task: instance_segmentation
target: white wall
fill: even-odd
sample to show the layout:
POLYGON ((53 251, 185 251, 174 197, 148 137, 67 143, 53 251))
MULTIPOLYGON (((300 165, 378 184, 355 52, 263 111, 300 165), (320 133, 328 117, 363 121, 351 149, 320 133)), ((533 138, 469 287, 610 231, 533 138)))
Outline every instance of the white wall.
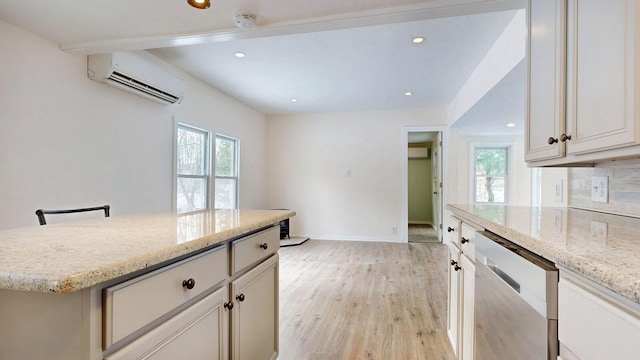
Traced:
POLYGON ((402 241, 406 224, 402 224, 402 146, 402 127, 410 126, 446 125, 446 108, 395 111, 337 113, 270 116, 267 121, 267 208, 290 208, 298 213, 291 221, 292 235, 302 235, 317 239, 362 240, 381 241, 402 241), (397 233, 393 234, 392 227, 397 227, 397 233))
POLYGON ((176 106, 165 106, 106 85, 86 79, 86 57, 74 56, 59 50, 55 44, 0 21, 0 110, 0 229, 24 226, 38 226, 34 211, 39 208, 60 208, 112 204, 112 216, 131 213, 170 211, 172 200, 172 169, 173 119, 241 138, 241 208, 265 207, 265 188, 264 184, 265 120, 263 115, 197 80, 181 72, 187 83, 186 101, 176 106))

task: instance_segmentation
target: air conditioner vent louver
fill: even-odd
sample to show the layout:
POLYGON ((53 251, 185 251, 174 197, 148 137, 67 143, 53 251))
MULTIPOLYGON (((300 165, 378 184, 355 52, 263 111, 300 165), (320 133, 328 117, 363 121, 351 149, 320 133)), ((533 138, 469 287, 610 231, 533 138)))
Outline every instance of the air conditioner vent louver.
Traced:
POLYGON ((88 65, 87 72, 90 79, 103 82, 116 87, 164 104, 178 104, 183 100, 185 87, 184 80, 160 67, 154 61, 126 52, 115 52, 110 54, 90 55, 88 59, 88 65))
POLYGON ((119 83, 123 85, 159 98, 165 101, 172 103, 176 103, 180 98, 176 96, 156 88, 143 83, 137 80, 123 74, 117 72, 113 72, 113 73, 108 79, 119 83))

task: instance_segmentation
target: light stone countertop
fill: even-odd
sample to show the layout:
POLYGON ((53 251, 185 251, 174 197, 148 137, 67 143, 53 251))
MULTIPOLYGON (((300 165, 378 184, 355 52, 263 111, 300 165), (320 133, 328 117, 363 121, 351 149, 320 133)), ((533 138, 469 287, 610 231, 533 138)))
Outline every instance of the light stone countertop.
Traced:
POLYGON ((222 243, 240 236, 278 223, 282 220, 295 216, 295 212, 287 210, 212 210, 182 215, 171 213, 161 213, 112 217, 93 220, 6 230, 0 231, 0 289, 9 289, 27 291, 68 293, 83 289, 222 243))
POLYGON ((487 205, 457 205, 447 205, 447 209, 460 218, 476 224, 559 265, 599 284, 635 302, 640 304, 640 219, 570 208, 487 205))

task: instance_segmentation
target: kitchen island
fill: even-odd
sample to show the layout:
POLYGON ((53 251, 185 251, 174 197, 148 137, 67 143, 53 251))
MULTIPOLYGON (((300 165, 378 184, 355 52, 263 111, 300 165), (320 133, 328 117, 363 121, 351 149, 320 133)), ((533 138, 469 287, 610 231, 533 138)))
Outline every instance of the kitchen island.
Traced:
POLYGON ((252 358, 255 354, 242 353, 247 347, 272 359, 277 357, 277 299, 279 222, 295 215, 291 210, 214 210, 181 215, 163 213, 104 218, 86 221, 0 231, 0 359, 116 359, 132 357, 147 353, 152 359, 154 351, 161 355, 175 354, 198 359, 197 350, 178 350, 180 344, 205 344, 217 354, 206 358, 252 358), (254 335, 244 337, 231 332, 229 323, 238 328, 248 320, 261 322, 257 330, 270 332, 260 344, 246 344, 254 335), (203 326, 216 327, 206 338, 196 339, 181 334, 200 334, 203 326), (265 303, 263 308, 256 308, 256 302, 265 303))

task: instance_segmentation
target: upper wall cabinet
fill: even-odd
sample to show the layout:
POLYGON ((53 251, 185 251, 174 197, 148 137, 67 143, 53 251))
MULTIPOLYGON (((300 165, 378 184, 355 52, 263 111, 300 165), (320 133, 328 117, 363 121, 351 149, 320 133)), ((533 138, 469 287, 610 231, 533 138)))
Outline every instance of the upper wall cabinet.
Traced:
POLYGON ((528 7, 528 97, 526 147, 526 161, 532 166, 544 166, 594 163, 607 160, 640 156, 640 101, 637 90, 639 83, 637 68, 640 64, 639 43, 639 21, 638 6, 635 0, 530 0, 528 7))

